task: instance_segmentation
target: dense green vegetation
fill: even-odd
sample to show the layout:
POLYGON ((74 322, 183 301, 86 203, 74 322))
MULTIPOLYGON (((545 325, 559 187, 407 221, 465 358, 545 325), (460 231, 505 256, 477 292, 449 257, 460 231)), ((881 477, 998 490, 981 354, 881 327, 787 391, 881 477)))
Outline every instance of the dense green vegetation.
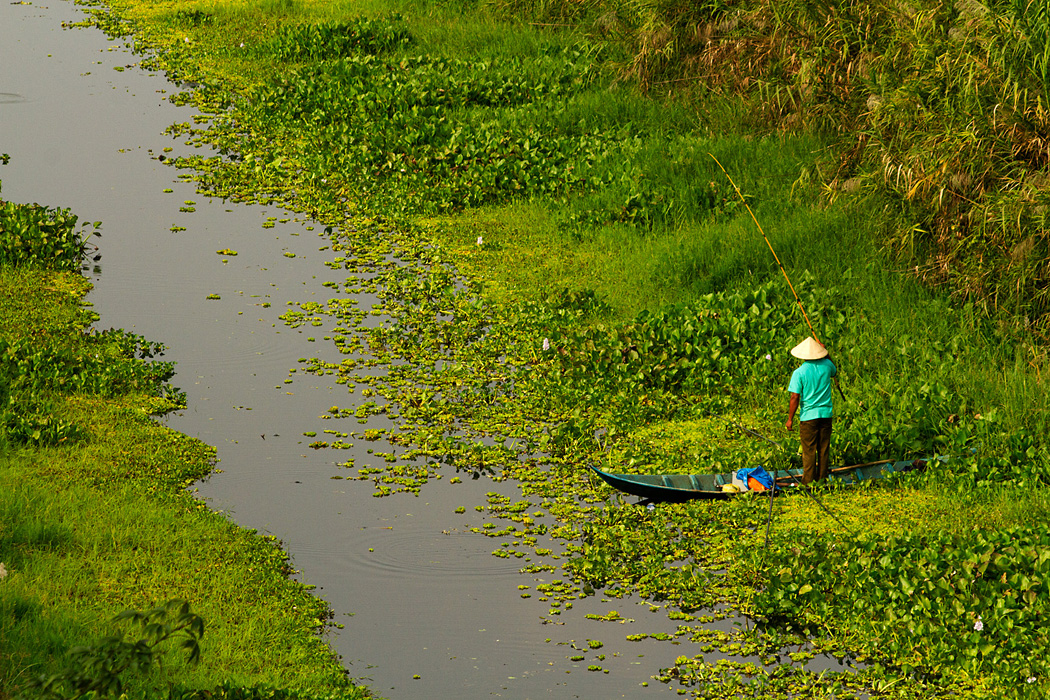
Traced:
POLYGON ((730 115, 740 115, 756 132, 817 130, 828 135, 834 146, 814 168, 826 199, 876 197, 882 210, 876 234, 891 256, 925 282, 947 288, 955 298, 971 301, 987 310, 1004 309, 1017 316, 1024 331, 1045 337, 1044 317, 1047 313, 1046 185, 1050 56, 1050 8, 1029 0, 869 2, 741 1, 700 3, 587 2, 568 3, 498 0, 494 3, 534 22, 565 24, 622 50, 617 71, 655 94, 685 97, 699 106, 702 115, 722 128, 726 99, 739 103, 730 115))
MULTIPOLYGON (((563 582, 543 593, 556 616, 578 595, 639 593, 681 615, 680 635, 729 653, 768 658, 801 629, 819 648, 866 659, 863 671, 820 675, 770 662, 717 664, 686 656, 657 676, 698 696, 817 697, 849 691, 889 697, 1043 697, 1050 679, 1034 661, 1047 656, 1047 445, 1045 188, 1046 8, 1022 2, 789 3, 469 3, 145 2, 112 0, 94 21, 112 34, 135 32, 151 62, 196 87, 179 97, 212 115, 208 125, 176 124, 171 131, 217 147, 219 153, 175 159, 210 195, 283 204, 324 222, 334 252, 333 301, 303 303, 283 316, 289 325, 327 325, 342 362, 306 357, 301 368, 390 401, 331 411, 331 421, 385 411, 398 425, 386 437, 408 451, 357 471, 383 495, 418 490, 448 469, 520 480, 526 500, 513 504, 493 494, 488 507, 509 519, 497 556, 537 556, 528 567, 555 568, 538 543, 543 534, 564 538, 572 553, 563 582), (590 460, 633 470, 690 471, 797 462, 794 439, 781 431, 790 347, 808 332, 764 242, 712 155, 732 174, 766 231, 845 378, 847 398, 836 405, 836 461, 942 454, 952 460, 883 486, 822 494, 837 520, 799 496, 782 500, 768 551, 756 535, 767 513, 754 499, 642 509, 606 508, 607 489, 590 483, 581 466, 590 460), (760 632, 710 637, 696 611, 727 601, 772 625, 760 632), (382 296, 381 309, 361 309, 337 295, 365 287, 382 296), (381 380, 359 372, 376 361, 391 369, 381 380), (754 443, 740 424, 783 444, 754 443)), ((318 449, 378 434, 334 427, 318 449)))
POLYGON ((89 285, 79 272, 89 250, 86 233, 76 231, 76 216, 68 211, 0 201, 0 375, 0 698, 37 697, 121 697, 360 697, 318 635, 329 615, 323 603, 290 579, 287 558, 274 541, 240 529, 194 500, 185 487, 210 472, 215 450, 157 424, 149 417, 179 407, 183 395, 165 382, 172 375, 172 363, 153 359, 163 354, 163 345, 118 330, 94 331, 89 328, 98 317, 81 303, 89 285))

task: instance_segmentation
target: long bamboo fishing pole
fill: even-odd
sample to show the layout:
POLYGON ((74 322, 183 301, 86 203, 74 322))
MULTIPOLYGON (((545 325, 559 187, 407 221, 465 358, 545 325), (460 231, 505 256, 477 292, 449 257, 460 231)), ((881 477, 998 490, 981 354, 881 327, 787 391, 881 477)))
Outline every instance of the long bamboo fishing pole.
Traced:
POLYGON ((758 220, 738 187, 726 170, 714 155, 710 153, 709 154, 726 176, 749 213, 768 246, 784 277, 794 297, 796 303, 815 340, 820 342, 815 330, 806 313, 799 296, 795 290, 791 281, 785 269, 758 220))
MULTIPOLYGON (((797 293, 784 267, 764 230, 738 187, 726 170, 714 155, 710 153, 708 155, 713 159, 726 176, 749 213, 756 226, 760 232, 780 269, 800 311, 811 332, 813 338, 819 343, 820 341, 797 293)), ((844 401, 844 395, 838 382, 836 380, 835 385, 844 401)))

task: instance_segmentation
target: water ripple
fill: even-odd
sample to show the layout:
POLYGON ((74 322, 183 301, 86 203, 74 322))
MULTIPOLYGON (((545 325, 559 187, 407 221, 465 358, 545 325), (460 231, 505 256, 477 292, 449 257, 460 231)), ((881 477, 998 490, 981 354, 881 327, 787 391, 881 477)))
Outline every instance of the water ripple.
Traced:
MULTIPOLYGON (((496 557, 491 554, 493 541, 469 532, 452 530, 444 532, 422 532, 412 528, 405 530, 371 527, 363 530, 354 539, 354 550, 342 555, 344 571, 368 572, 379 579, 404 581, 407 577, 417 581, 439 578, 445 580, 477 581, 479 577, 504 576, 518 576, 521 564, 517 559, 496 557)), ((304 554, 313 547, 299 545, 296 550, 304 554)), ((321 553, 325 548, 315 548, 321 553)))

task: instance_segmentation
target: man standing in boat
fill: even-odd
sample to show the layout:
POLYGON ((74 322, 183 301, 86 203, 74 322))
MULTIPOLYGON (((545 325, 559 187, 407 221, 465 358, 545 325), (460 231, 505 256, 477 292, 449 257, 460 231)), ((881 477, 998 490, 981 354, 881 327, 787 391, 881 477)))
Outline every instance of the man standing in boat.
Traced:
POLYGON ((827 479, 829 472, 828 458, 832 431, 833 409, 831 380, 837 376, 837 368, 828 356, 828 350, 813 337, 808 337, 791 350, 791 354, 804 362, 792 374, 788 387, 789 395, 788 417, 785 426, 788 431, 792 430, 796 411, 801 407, 799 431, 802 449, 803 467, 802 483, 807 484, 816 480, 827 479))

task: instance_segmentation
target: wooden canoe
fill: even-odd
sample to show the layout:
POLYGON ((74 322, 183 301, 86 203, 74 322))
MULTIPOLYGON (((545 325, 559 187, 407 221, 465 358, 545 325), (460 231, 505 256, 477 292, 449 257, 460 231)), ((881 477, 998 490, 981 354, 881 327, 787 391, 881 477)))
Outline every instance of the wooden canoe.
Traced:
MULTIPOLYGON (((611 473, 589 466, 605 482, 616 489, 643 499, 642 503, 655 502, 683 502, 696 499, 723 499, 740 493, 722 491, 724 485, 734 483, 734 474, 633 474, 611 473)), ((888 460, 831 469, 829 479, 840 483, 854 484, 873 479, 882 478, 891 473, 925 469, 927 459, 911 459, 899 461, 888 460)), ((778 470, 774 475, 777 485, 782 487, 797 484, 801 478, 801 470, 778 470)))

